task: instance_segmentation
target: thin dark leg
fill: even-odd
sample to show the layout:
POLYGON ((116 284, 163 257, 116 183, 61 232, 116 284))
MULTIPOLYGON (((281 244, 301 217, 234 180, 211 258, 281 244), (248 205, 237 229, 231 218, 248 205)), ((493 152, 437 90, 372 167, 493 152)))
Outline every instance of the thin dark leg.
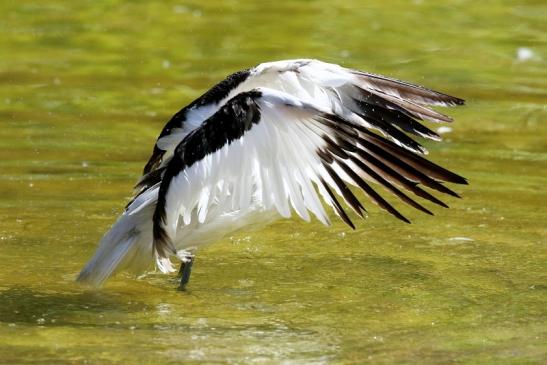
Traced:
POLYGON ((194 261, 194 257, 189 257, 187 262, 182 262, 180 267, 179 274, 181 277, 180 285, 179 286, 179 290, 185 290, 185 288, 190 279, 191 269, 194 261))

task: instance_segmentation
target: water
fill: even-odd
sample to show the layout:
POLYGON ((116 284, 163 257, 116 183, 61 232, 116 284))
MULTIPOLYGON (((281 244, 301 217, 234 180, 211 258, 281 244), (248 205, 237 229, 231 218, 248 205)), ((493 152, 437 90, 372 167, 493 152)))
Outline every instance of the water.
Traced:
POLYGON ((537 364, 546 362, 547 156, 547 5, 543 1, 483 2, 449 1, 347 2, 340 4, 329 1, 275 2, 197 1, 188 3, 9 1, 0 2, 0 253, 0 363, 76 364, 81 363, 129 364, 205 363, 409 363, 537 364), (432 159, 469 178, 470 186, 455 188, 465 199, 446 199, 452 209, 432 208, 437 216, 429 217, 397 204, 414 223, 406 226, 367 203, 370 217, 351 232, 339 222, 328 230, 316 222, 281 221, 263 230, 230 237, 198 253, 188 293, 176 292, 176 278, 152 273, 138 280, 122 274, 100 291, 88 291, 74 284, 73 279, 126 202, 162 124, 176 111, 228 73, 266 60, 312 57, 420 83, 468 99, 468 106, 448 111, 456 120, 442 144, 428 143, 432 159))

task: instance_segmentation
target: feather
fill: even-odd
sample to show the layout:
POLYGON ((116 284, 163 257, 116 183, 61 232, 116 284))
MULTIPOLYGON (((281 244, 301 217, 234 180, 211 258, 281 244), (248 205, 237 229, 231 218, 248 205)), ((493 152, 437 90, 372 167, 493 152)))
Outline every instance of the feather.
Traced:
POLYGON ((390 92, 395 94, 402 99, 412 100, 413 102, 425 105, 432 105, 447 106, 464 105, 465 101, 462 99, 445 94, 425 88, 421 86, 375 74, 352 70, 352 71, 361 81, 366 87, 379 92, 385 93, 390 92))
POLYGON ((304 59, 272 62, 234 73, 175 114, 167 123, 156 140, 152 153, 135 188, 135 193, 119 220, 104 237, 96 254, 80 274, 79 281, 99 285, 116 272, 125 268, 138 272, 155 260, 162 272, 173 271, 170 256, 215 240, 239 229, 269 222, 279 217, 290 217, 293 211, 304 220, 309 221, 312 215, 325 225, 330 224, 327 206, 351 228, 356 228, 337 196, 360 217, 366 216, 365 207, 351 187, 364 192, 372 202, 404 222, 410 222, 370 185, 380 185, 410 206, 427 214, 433 213, 405 193, 403 189, 443 207, 447 205, 420 186, 454 196, 459 196, 442 183, 468 184, 466 179, 420 156, 428 151, 408 134, 439 141, 441 137, 419 121, 450 122, 451 118, 434 110, 432 106, 462 105, 464 100, 408 83, 315 60, 304 59))

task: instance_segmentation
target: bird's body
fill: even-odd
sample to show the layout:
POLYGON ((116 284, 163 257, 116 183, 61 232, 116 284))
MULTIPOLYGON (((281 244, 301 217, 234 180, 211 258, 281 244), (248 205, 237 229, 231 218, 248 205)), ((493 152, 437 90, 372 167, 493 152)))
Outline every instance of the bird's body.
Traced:
POLYGON ((426 213, 432 213, 402 192, 400 187, 444 207, 442 202, 421 188, 418 184, 455 196, 442 182, 466 183, 465 179, 420 157, 426 150, 405 133, 438 140, 440 136, 417 121, 450 122, 450 118, 431 109, 430 105, 449 106, 463 104, 463 100, 415 85, 314 60, 292 60, 267 63, 231 75, 173 116, 161 132, 133 198, 118 221, 104 237, 95 255, 80 274, 79 281, 100 285, 115 272, 126 268, 140 273, 155 260, 163 272, 174 271, 168 257, 177 256, 185 261, 188 252, 240 229, 268 223, 281 217, 289 217, 292 211, 308 222, 313 215, 324 224, 329 224, 329 217, 322 202, 327 203, 349 226, 354 225, 335 196, 339 195, 358 215, 364 216, 365 209, 348 187, 352 185, 361 189, 377 204, 403 221, 409 222, 367 183, 380 184, 410 205, 426 213))

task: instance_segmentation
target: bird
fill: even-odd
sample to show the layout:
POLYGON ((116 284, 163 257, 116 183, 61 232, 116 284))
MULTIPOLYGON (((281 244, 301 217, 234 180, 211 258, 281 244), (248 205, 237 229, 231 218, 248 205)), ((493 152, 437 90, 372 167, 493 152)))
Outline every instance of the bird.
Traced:
POLYGON ((96 252, 79 274, 77 282, 98 287, 119 271, 127 270, 138 275, 155 265, 162 273, 176 272, 172 259, 180 261, 180 290, 186 289, 197 249, 229 234, 255 226, 259 227, 295 214, 308 223, 313 217, 326 226, 330 225, 332 212, 351 228, 356 229, 349 209, 358 217, 367 217, 367 210, 354 191, 360 191, 381 208, 406 224, 411 222, 377 191, 378 186, 422 213, 434 215, 418 198, 448 208, 432 191, 460 198, 446 183, 467 184, 467 179, 426 159, 427 149, 412 137, 441 141, 441 136, 422 122, 451 122, 452 118, 433 109, 437 106, 444 107, 463 105, 465 100, 407 82, 314 59, 297 59, 268 62, 231 74, 175 114, 165 125, 154 144, 152 153, 134 190, 134 195, 110 230, 104 235, 96 252))

